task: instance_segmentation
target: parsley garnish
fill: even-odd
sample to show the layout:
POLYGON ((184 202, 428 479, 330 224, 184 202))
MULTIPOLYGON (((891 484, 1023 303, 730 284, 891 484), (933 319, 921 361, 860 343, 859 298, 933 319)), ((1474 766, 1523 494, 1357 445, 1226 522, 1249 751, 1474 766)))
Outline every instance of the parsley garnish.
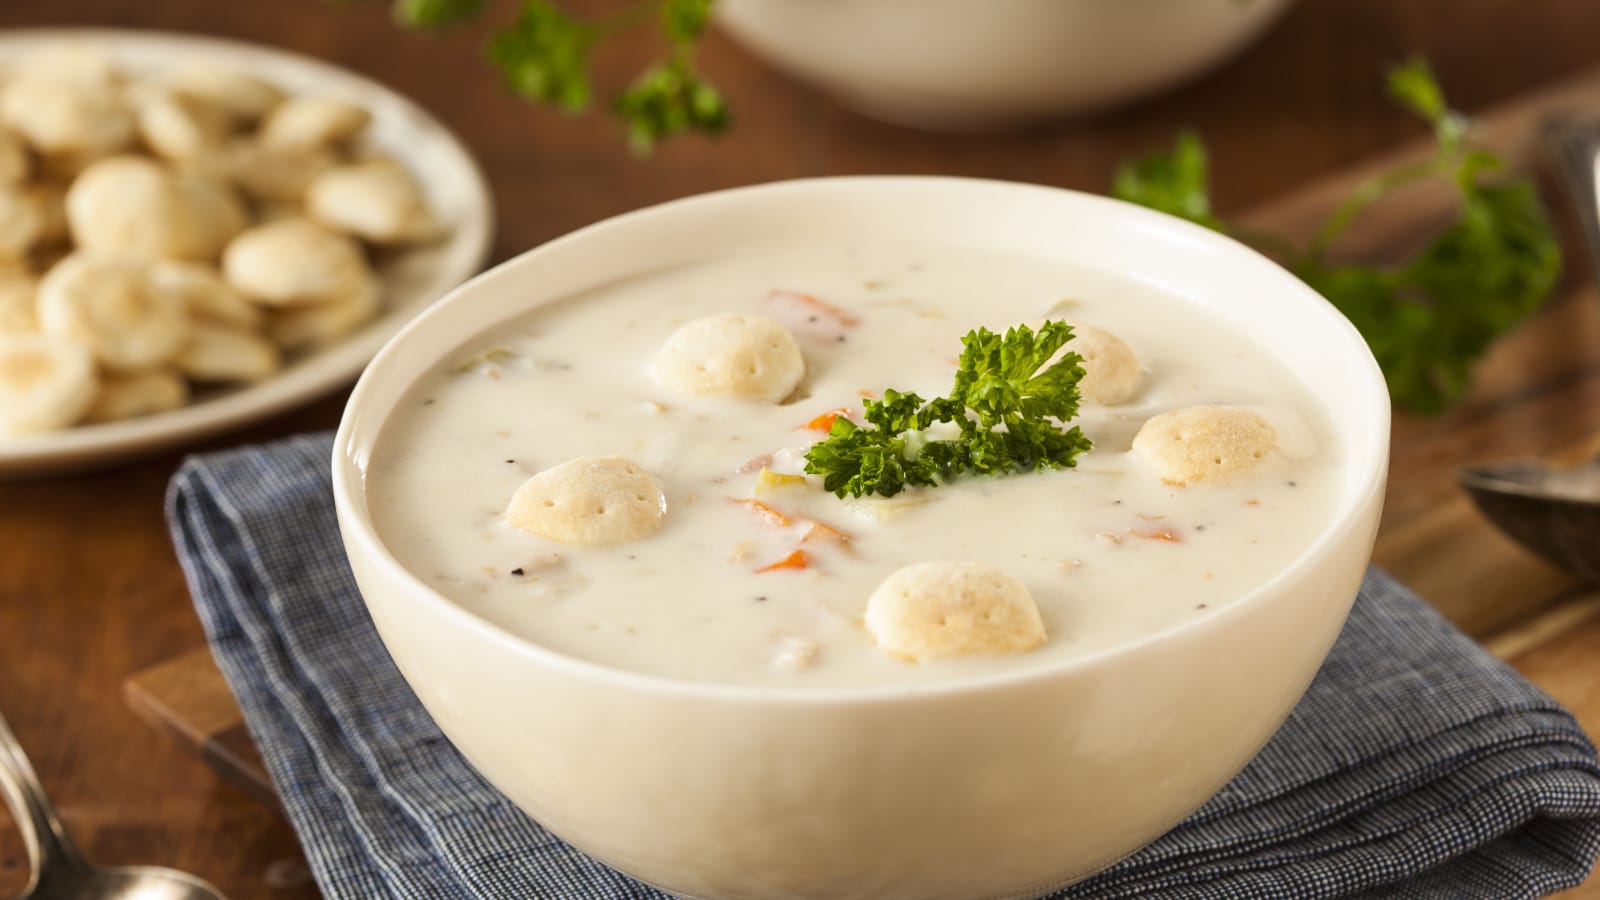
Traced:
POLYGON ((1503 164, 1495 155, 1469 144, 1466 118, 1449 108, 1427 63, 1416 59, 1389 72, 1389 95, 1433 126, 1437 145, 1435 156, 1382 174, 1363 184, 1330 215, 1307 247, 1301 249, 1276 236, 1239 231, 1215 216, 1210 207, 1205 149, 1195 134, 1181 135, 1172 153, 1159 153, 1119 168, 1113 183, 1113 195, 1231 233, 1272 253, 1348 317, 1368 341, 1398 406, 1426 414, 1444 411, 1468 389, 1474 364, 1497 338, 1538 307, 1553 288, 1561 267, 1560 247, 1531 179, 1492 176, 1503 164), (1405 185, 1427 178, 1447 178, 1460 193, 1461 215, 1408 260, 1393 266, 1372 266, 1329 261, 1329 249, 1365 210, 1405 185))
POLYGON ((439 29, 459 24, 477 17, 483 10, 485 0, 393 0, 392 13, 395 20, 407 26, 425 29, 439 29))
POLYGON ((959 474, 1000 475, 1012 472, 1071 467, 1092 444, 1079 428, 1062 429, 1078 413, 1082 358, 1072 351, 1049 363, 1074 334, 1065 322, 1047 321, 1036 332, 1023 325, 1011 329, 1002 337, 982 327, 966 334, 951 395, 928 401, 914 393, 886 390, 882 400, 863 400, 866 428, 841 415, 835 420, 827 438, 809 448, 805 472, 824 476, 824 488, 840 497, 873 494, 892 496, 911 486, 934 486, 959 474), (926 431, 936 423, 955 424, 959 433, 948 439, 931 437, 926 431))
POLYGON ((1208 158, 1203 142, 1192 131, 1180 134, 1171 153, 1155 153, 1143 159, 1121 165, 1114 175, 1111 195, 1221 231, 1227 230, 1225 224, 1212 213, 1208 185, 1208 158))
POLYGON ((729 116, 725 100, 719 92, 696 74, 681 57, 671 59, 646 71, 614 103, 614 109, 628 125, 630 144, 639 152, 648 152, 659 139, 690 130, 716 134, 726 128, 729 116))
MULTIPOLYGON (((629 141, 638 152, 649 151, 657 141, 689 130, 712 134, 724 131, 730 118, 725 98, 699 74, 694 65, 695 49, 708 23, 713 0, 638 0, 613 16, 584 18, 567 14, 553 0, 524 0, 515 19, 492 32, 488 47, 489 60, 501 71, 507 85, 521 96, 574 113, 588 110, 595 90, 590 77, 590 59, 595 46, 626 31, 654 23, 669 47, 666 57, 649 66, 611 101, 610 108, 626 124, 629 141)), ((418 29, 438 29, 474 21, 485 11, 485 0, 391 0, 395 20, 418 29)))

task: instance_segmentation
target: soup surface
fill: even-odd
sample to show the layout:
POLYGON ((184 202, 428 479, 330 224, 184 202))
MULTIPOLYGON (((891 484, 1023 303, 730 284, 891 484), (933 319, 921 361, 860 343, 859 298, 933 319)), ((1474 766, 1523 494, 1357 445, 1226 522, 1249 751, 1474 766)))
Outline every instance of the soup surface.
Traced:
POLYGON ((835 247, 715 261, 631 278, 544 306, 489 329, 417 381, 383 429, 367 472, 370 511, 385 545, 419 579, 478 616, 551 650, 617 668, 697 681, 816 688, 924 684, 1052 663, 1111 648, 1210 614, 1269 579, 1311 544, 1331 514, 1343 464, 1312 398, 1270 351, 1191 304, 1122 275, 943 245, 885 243, 868 248, 835 247), (1099 326, 1129 343, 1145 369, 1140 391, 1121 406, 1084 405, 1076 421, 1095 444, 1074 469, 959 479, 885 499, 841 500, 809 481, 773 478, 802 470, 806 446, 825 436, 807 423, 890 387, 938 397, 949 391, 962 336, 977 325, 999 330, 1048 318, 1099 326), (1028 586, 1049 638, 1031 651, 909 662, 882 652, 862 623, 868 598, 884 578, 904 565, 931 560, 975 561, 1000 567, 1028 586), (515 529, 504 518, 509 498, 529 476, 571 458, 624 455, 660 479, 668 510, 659 529, 645 539, 604 547, 567 546, 515 529), (783 404, 678 396, 658 385, 651 366, 664 340, 689 319, 730 312, 769 317, 790 328, 806 360, 806 376, 783 404), (1167 484, 1129 447, 1141 424, 1157 413, 1206 403, 1247 407, 1269 419, 1279 445, 1258 467, 1220 483, 1167 484), (814 522, 836 530, 848 540, 806 541, 805 568, 768 568, 792 554, 814 522))

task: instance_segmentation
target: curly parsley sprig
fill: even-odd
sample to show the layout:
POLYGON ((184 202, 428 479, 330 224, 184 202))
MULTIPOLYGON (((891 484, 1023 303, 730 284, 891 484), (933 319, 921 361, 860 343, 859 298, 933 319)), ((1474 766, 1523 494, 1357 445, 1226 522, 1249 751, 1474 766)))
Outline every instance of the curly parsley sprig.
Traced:
POLYGON ((840 497, 873 494, 892 496, 910 486, 935 486, 960 474, 1001 475, 1011 472, 1071 467, 1092 444, 1078 427, 1063 427, 1078 413, 1082 357, 1071 351, 1050 362, 1072 337, 1072 328, 1062 321, 1046 321, 1037 332, 1023 325, 1008 330, 1003 337, 981 327, 965 335, 952 391, 948 396, 926 401, 915 393, 886 390, 882 400, 863 400, 865 428, 842 416, 836 418, 827 438, 809 448, 805 472, 824 476, 824 488, 840 497), (955 425, 957 434, 949 438, 932 437, 927 431, 938 422, 955 425))
MULTIPOLYGON (((618 13, 601 18, 583 18, 567 14, 553 0, 524 0, 515 19, 492 32, 487 54, 513 92, 575 114, 590 108, 595 91, 590 74, 590 60, 595 47, 618 34, 655 23, 669 47, 667 56, 647 68, 611 101, 610 108, 626 125, 629 142, 637 152, 648 152, 658 141, 684 132, 721 133, 730 121, 725 97, 698 72, 694 63, 696 47, 708 24, 713 0, 638 0, 618 13)), ((392 0, 392 13, 399 23, 421 29, 438 29, 465 24, 479 18, 485 10, 484 0, 392 0)))
POLYGON ((480 15, 485 5, 484 0, 392 0, 391 13, 396 21, 407 26, 426 29, 438 29, 456 25, 473 19, 480 15))
POLYGON ((1561 248, 1531 179, 1496 175, 1503 163, 1492 154, 1469 143, 1467 118, 1449 107, 1427 63, 1417 59, 1391 70, 1388 80, 1389 95, 1433 126, 1437 147, 1432 157, 1379 175, 1358 187, 1325 221, 1307 246, 1302 249, 1276 236, 1251 233, 1227 224, 1211 211, 1205 148, 1192 132, 1181 135, 1171 153, 1159 153, 1118 168, 1112 194, 1232 234, 1273 254, 1344 313, 1365 337, 1387 379, 1394 403, 1415 412, 1438 413, 1457 401, 1470 385, 1473 367, 1493 341, 1538 307, 1553 289, 1561 268, 1561 248), (1388 267, 1332 262, 1327 255, 1338 239, 1368 209, 1405 185, 1428 178, 1446 178, 1459 190, 1461 214, 1408 261, 1388 267))

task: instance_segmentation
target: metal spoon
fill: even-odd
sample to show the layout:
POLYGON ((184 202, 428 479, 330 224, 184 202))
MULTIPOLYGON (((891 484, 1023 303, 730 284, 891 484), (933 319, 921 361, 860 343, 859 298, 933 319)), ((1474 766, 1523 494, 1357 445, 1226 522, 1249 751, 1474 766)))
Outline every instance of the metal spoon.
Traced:
MULTIPOLYGON (((1460 482, 1485 516, 1524 546, 1587 581, 1600 583, 1600 458, 1572 468, 1558 468, 1538 460, 1526 460, 1469 466, 1460 472, 1460 482)), ((1575 206, 1595 272, 1600 276, 1600 156, 1600 120, 1555 120, 1544 123, 1541 140, 1575 206)))
POLYGON ((18 900, 226 900, 220 891, 198 878, 172 869, 145 866, 109 868, 90 864, 78 851, 67 836, 36 775, 5 720, 0 715, 0 789, 21 834, 33 868, 32 877, 18 900))
POLYGON ((1541 461, 1518 461, 1467 467, 1459 475, 1462 484, 1484 515, 1525 547, 1589 582, 1600 583, 1600 459, 1569 469, 1555 468, 1541 461))

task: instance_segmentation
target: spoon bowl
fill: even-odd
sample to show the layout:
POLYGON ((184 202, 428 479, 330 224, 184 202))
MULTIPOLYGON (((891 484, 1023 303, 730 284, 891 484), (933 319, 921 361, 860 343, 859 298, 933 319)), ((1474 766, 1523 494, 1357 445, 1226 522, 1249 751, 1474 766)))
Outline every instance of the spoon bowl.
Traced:
POLYGON ((214 887, 192 875, 173 869, 153 866, 103 867, 83 863, 79 865, 60 865, 43 873, 19 900, 224 900, 223 895, 214 887))
POLYGON ((1536 460, 1516 461, 1470 466, 1460 472, 1460 482, 1484 516, 1529 550, 1553 562, 1586 582, 1600 584, 1600 459, 1566 469, 1536 460))

